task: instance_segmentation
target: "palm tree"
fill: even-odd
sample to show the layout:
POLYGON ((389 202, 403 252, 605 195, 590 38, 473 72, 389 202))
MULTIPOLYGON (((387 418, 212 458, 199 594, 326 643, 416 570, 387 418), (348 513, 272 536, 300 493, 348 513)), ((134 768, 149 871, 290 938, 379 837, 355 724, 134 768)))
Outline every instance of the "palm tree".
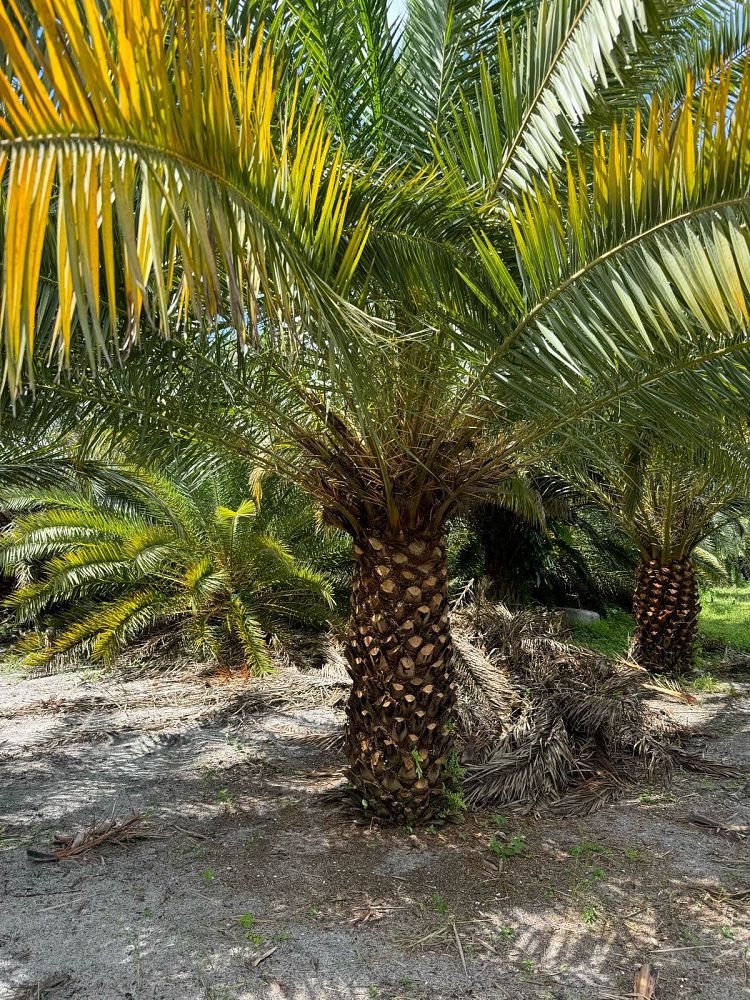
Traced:
POLYGON ((317 569, 314 563, 344 556, 342 545, 317 526, 313 505, 293 487, 271 480, 265 481, 262 501, 250 498, 246 471, 238 464, 187 485, 171 478, 121 468, 117 488, 83 490, 18 488, 3 492, 3 505, 15 516, 0 545, 0 564, 5 572, 19 577, 19 587, 6 602, 20 621, 52 628, 52 640, 39 628, 21 642, 29 665, 46 664, 62 653, 88 652, 93 660, 113 661, 122 650, 145 634, 176 629, 216 658, 240 650, 250 671, 259 675, 272 669, 266 642, 270 634, 285 640, 290 625, 325 627, 333 612, 333 580, 317 569))
POLYGON ((637 441, 610 433, 605 441, 598 441, 595 453, 568 464, 568 472, 589 501, 606 511, 637 547, 641 559, 636 571, 633 607, 635 619, 633 655, 646 668, 665 673, 685 673, 692 669, 700 606, 694 561, 702 542, 747 511, 750 500, 750 455, 744 435, 721 426, 717 437, 704 427, 704 440, 699 443, 679 446, 652 435, 637 441))
POLYGON ((668 0, 587 0, 476 4, 445 0, 413 0, 403 26, 389 23, 385 0, 314 0, 236 5, 241 18, 189 0, 92 0, 74 8, 60 0, 12 0, 0 13, 0 41, 7 67, 0 77, 0 167, 4 229, 3 314, 6 385, 18 398, 42 341, 60 364, 97 372, 83 386, 55 389, 56 405, 83 395, 122 426, 134 415, 189 441, 198 434, 292 477, 321 501, 328 521, 353 535, 356 555, 347 657, 353 679, 346 740, 350 779, 375 813, 410 822, 438 813, 445 793, 454 699, 443 527, 452 510, 494 497, 506 480, 578 437, 581 420, 617 411, 623 421, 673 424, 675 436, 695 436, 693 412, 726 410, 731 394, 745 393, 750 259, 746 226, 750 188, 750 79, 736 69, 748 25, 739 15, 717 32, 711 7, 668 0), (35 322, 42 286, 55 289, 59 303, 53 328, 35 322), (128 355, 128 370, 108 376, 100 363, 128 355), (170 345, 159 345, 151 330, 173 333, 170 345), (148 363, 138 368, 139 340, 148 346, 148 363))
POLYGON ((580 502, 580 496, 571 491, 569 486, 556 483, 543 499, 543 521, 525 516, 506 506, 484 504, 467 518, 460 519, 456 528, 452 527, 453 562, 460 576, 466 579, 484 576, 489 595, 511 606, 533 602, 555 606, 574 604, 606 614, 608 602, 627 607, 632 604, 631 575, 637 561, 637 553, 632 542, 606 513, 580 502), (470 532, 464 544, 460 545, 462 529, 470 532))

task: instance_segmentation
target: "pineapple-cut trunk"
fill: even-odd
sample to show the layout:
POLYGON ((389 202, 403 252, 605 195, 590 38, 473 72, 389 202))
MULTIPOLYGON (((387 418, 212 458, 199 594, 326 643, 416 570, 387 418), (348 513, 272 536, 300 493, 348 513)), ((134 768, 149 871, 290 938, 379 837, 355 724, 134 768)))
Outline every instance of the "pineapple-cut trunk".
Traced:
POLYGON ((406 824, 429 821, 444 811, 447 791, 454 791, 444 771, 452 747, 451 718, 454 705, 445 544, 442 535, 415 535, 392 538, 377 536, 361 539, 355 547, 356 561, 353 578, 347 659, 353 683, 347 710, 347 738, 348 776, 368 808, 379 817, 406 824))
POLYGON ((692 667, 700 606, 694 569, 690 557, 664 564, 658 558, 642 563, 637 572, 634 606, 635 624, 634 651, 636 660, 647 669, 665 673, 678 674, 688 672, 692 667))

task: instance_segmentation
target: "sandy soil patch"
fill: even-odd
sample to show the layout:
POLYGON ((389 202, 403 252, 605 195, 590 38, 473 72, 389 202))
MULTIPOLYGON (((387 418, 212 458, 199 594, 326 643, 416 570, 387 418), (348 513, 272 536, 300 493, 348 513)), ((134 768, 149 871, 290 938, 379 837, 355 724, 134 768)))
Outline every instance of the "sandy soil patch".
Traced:
MULTIPOLYGON (((30 680, 11 675, 0 677, 0 999, 43 998, 54 1000, 224 1000, 349 998, 353 1000, 603 1000, 631 993, 634 967, 646 959, 660 966, 658 1000, 735 1000, 750 993, 749 858, 746 841, 732 841, 685 823, 690 812, 748 821, 749 781, 678 774, 671 792, 648 788, 585 820, 522 819, 477 813, 464 825, 410 833, 361 827, 325 796, 340 786, 340 759, 317 738, 340 725, 340 716, 328 708, 233 715, 236 692, 192 678, 87 681, 74 673, 30 680), (149 827, 163 837, 96 849, 75 860, 37 865, 26 857, 26 847, 50 848, 55 831, 73 832, 113 811, 146 811, 149 827), (516 837, 519 852, 500 865, 489 845, 493 836, 507 845, 516 837)), ((750 686, 736 682, 733 693, 702 695, 697 706, 662 706, 706 730, 711 757, 749 764, 750 686)))

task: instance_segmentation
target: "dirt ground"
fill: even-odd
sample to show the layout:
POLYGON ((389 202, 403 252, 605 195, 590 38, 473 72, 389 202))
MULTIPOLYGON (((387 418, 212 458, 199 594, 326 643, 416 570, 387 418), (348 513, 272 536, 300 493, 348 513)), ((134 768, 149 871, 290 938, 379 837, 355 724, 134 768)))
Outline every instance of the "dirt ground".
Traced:
MULTIPOLYGON (((341 723, 332 709, 233 715, 234 686, 192 678, 92 679, 76 673, 30 679, 0 674, 0 999, 111 1000, 217 1000, 349 998, 391 1000, 604 1000, 632 995, 634 967, 648 960, 660 968, 657 1000, 733 1000, 750 995, 749 854, 746 841, 732 841, 685 822, 695 811, 723 821, 749 819, 749 781, 678 773, 671 791, 642 788, 618 804, 585 819, 523 819, 479 813, 462 826, 410 833, 362 827, 322 794, 340 785, 340 758, 316 737, 341 723), (155 838, 97 848, 75 860, 37 864, 27 858, 26 847, 50 849, 55 831, 77 831, 114 811, 144 811, 155 838), (520 850, 501 865, 489 846, 492 836, 520 850)), ((661 706, 707 731, 706 750, 713 758, 749 763, 750 684, 734 683, 734 689, 700 696, 696 706, 661 706)))

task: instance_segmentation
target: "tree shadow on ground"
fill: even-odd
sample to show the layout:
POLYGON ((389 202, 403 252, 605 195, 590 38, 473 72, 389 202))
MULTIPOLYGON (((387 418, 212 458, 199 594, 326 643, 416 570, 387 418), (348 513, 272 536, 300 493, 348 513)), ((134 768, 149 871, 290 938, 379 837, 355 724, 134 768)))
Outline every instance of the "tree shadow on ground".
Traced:
MULTIPOLYGON (((317 747, 315 737, 335 727, 339 718, 324 708, 268 713, 218 724, 177 723, 164 708, 165 730, 140 731, 153 718, 107 691, 106 718, 92 718, 90 702, 49 713, 31 712, 3 722, 4 756, 0 765, 0 826, 5 827, 0 873, 3 919, 0 929, 0 990, 68 977, 48 995, 62 1000, 287 997, 302 1000, 335 997, 413 1000, 452 998, 591 1000, 629 993, 633 967, 649 956, 660 962, 666 996, 734 1000, 744 988, 744 913, 707 891, 718 884, 733 889, 748 875, 740 846, 685 825, 686 810, 736 810, 742 790, 737 783, 680 774, 671 793, 654 788, 590 817, 568 820, 474 814, 462 825, 413 832, 361 827, 321 802, 321 794, 338 783, 338 757, 317 747), (166 838, 95 850, 74 862, 35 866, 24 857, 27 843, 48 844, 54 828, 74 829, 111 810, 151 810, 150 821, 166 838), (500 866, 490 844, 522 837, 523 848, 500 866), (94 731, 106 734, 91 743, 72 741, 94 731)), ((747 702, 709 695, 699 709, 666 707, 722 735, 712 752, 741 753, 747 702)), ((75 703, 77 691, 60 684, 28 692, 28 703, 61 696, 75 703)))

